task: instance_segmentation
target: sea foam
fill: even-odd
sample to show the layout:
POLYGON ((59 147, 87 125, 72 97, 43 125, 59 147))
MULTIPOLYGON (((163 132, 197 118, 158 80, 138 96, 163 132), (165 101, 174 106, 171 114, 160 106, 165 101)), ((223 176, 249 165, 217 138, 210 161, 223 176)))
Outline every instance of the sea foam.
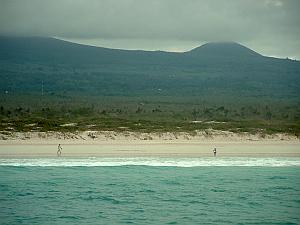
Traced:
POLYGON ((272 157, 268 158, 242 157, 220 157, 212 158, 214 157, 191 158, 171 158, 147 157, 125 158, 100 158, 95 157, 83 158, 62 158, 28 158, 22 159, 18 158, 8 159, 0 159, 0 166, 23 166, 58 167, 96 167, 107 166, 105 167, 114 166, 134 166, 179 167, 197 167, 220 166, 232 166, 263 167, 279 167, 300 166, 300 157, 272 157))

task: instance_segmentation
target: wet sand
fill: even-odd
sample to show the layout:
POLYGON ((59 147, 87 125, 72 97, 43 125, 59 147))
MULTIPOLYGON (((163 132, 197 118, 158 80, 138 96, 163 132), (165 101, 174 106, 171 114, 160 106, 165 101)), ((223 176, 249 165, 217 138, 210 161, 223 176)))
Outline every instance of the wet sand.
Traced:
MULTIPOLYGON (((223 157, 229 156, 244 157, 300 157, 300 142, 249 142, 245 143, 239 142, 184 142, 162 142, 152 141, 116 142, 111 141, 109 142, 101 142, 86 144, 76 144, 68 143, 62 144, 62 156, 65 157, 202 157, 213 156, 213 148, 217 147, 217 157, 223 157)), ((39 143, 33 144, 0 143, 0 158, 47 157, 55 157, 57 150, 57 144, 43 144, 39 143)))

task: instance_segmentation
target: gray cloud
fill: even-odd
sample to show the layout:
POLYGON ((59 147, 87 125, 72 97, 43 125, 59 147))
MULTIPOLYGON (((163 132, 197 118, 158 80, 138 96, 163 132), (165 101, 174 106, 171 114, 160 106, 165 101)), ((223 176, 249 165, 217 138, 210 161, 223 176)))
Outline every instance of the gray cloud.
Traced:
POLYGON ((300 6, 300 0, 185 0, 73 0, 0 0, 0 34, 13 35, 46 36, 54 36, 85 43, 89 43, 111 47, 174 50, 182 50, 190 48, 198 44, 211 41, 237 41, 263 53, 279 56, 287 56, 300 58, 300 18, 299 14, 300 6))

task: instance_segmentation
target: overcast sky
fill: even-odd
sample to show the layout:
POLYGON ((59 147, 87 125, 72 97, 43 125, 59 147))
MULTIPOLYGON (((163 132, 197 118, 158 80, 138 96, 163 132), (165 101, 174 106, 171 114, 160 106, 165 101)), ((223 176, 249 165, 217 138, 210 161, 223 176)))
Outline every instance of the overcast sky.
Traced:
POLYGON ((56 37, 81 43, 114 48, 177 51, 186 51, 210 41, 233 41, 241 43, 265 55, 295 58, 300 59, 300 0, 0 0, 0 35, 42 36, 56 37))

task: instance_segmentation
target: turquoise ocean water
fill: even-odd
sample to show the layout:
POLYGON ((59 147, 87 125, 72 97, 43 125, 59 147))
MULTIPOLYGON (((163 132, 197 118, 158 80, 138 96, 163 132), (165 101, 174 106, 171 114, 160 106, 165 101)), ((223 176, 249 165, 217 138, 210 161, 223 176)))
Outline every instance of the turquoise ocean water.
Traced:
POLYGON ((0 159, 0 224, 148 224, 300 224, 300 158, 184 158, 119 158, 58 158, 36 159, 0 159))

